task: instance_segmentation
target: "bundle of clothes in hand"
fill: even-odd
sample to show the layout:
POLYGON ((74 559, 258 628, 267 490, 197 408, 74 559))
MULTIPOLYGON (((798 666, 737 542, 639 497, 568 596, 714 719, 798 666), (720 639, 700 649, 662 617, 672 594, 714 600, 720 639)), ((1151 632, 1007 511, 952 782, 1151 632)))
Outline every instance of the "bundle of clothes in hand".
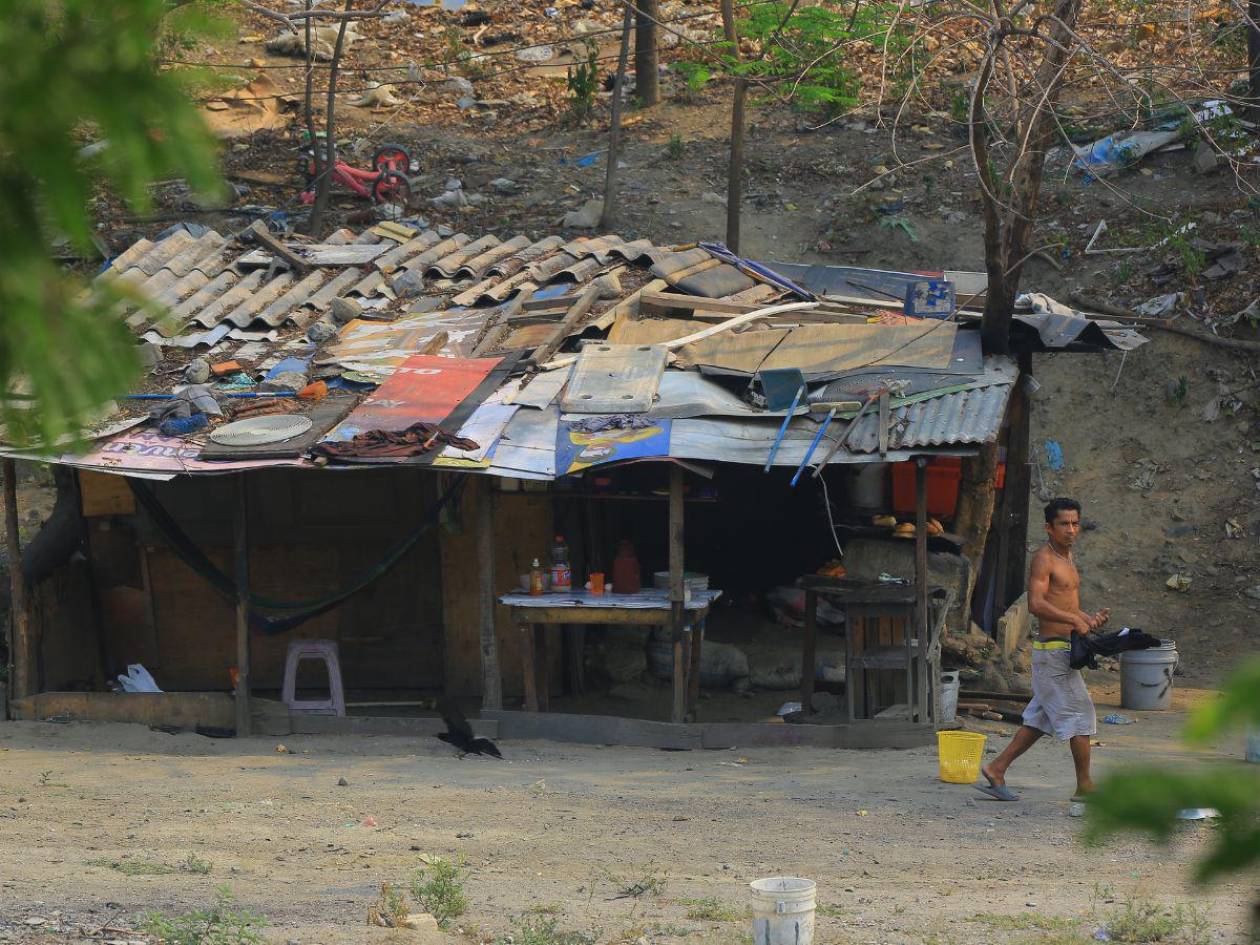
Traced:
POLYGON ((1164 641, 1139 629, 1126 627, 1120 630, 1106 633, 1072 634, 1069 663, 1072 669, 1098 668, 1097 656, 1112 657, 1126 651, 1146 649, 1161 646, 1164 641))

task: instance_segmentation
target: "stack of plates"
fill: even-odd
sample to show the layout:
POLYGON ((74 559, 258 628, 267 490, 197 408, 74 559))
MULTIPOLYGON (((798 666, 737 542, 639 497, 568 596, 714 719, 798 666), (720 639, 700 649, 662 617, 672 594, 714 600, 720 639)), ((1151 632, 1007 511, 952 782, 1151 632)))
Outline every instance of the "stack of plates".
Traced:
MULTIPOLYGON (((684 572, 684 582, 691 592, 704 591, 709 590, 709 575, 693 572, 684 572)), ((669 589, 669 571, 659 571, 654 573, 654 586, 659 589, 669 589)))

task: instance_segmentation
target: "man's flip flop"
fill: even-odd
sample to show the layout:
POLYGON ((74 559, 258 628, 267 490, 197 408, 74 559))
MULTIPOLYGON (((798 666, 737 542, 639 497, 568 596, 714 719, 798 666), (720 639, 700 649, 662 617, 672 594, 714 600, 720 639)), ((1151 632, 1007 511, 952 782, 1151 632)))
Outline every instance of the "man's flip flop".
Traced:
POLYGON ((1019 800, 1019 796, 1015 794, 1005 785, 999 785, 990 780, 988 784, 984 785, 979 784, 973 785, 975 789, 998 801, 1009 802, 1014 802, 1019 800))
POLYGON ((990 785, 972 785, 975 789, 998 801, 1009 802, 1014 802, 1019 800, 1019 796, 1015 794, 1005 785, 988 784, 990 785))

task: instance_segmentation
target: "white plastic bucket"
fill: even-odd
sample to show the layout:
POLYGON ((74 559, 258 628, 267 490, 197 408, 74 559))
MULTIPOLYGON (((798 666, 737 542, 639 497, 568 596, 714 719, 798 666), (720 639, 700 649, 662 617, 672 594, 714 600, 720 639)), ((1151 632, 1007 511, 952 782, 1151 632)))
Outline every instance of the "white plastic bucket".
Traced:
POLYGON ((752 882, 753 945, 813 945, 816 904, 816 882, 807 879, 787 877, 773 877, 752 882))
POLYGON ((857 465, 850 475, 849 503, 855 508, 867 510, 879 510, 886 507, 887 463, 868 463, 857 465))
POLYGON ((1250 729, 1247 734, 1246 747, 1246 761, 1250 763, 1260 764, 1260 729, 1250 729))
POLYGON ((959 671, 953 670, 943 672, 941 676, 940 715, 939 723, 949 723, 955 721, 961 683, 959 671))
POLYGON ((1127 651, 1121 654, 1121 703, 1123 708, 1138 710, 1166 710, 1172 703, 1173 674, 1178 662, 1178 656, 1174 642, 1165 640, 1161 646, 1148 649, 1127 651))

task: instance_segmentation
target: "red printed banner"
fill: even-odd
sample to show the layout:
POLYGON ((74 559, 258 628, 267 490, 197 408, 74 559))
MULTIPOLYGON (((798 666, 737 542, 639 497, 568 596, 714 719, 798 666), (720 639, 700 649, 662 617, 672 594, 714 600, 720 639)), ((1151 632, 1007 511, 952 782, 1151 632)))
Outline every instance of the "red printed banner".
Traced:
POLYGON ((328 434, 325 441, 344 441, 371 430, 402 431, 420 421, 438 424, 472 393, 500 362, 502 358, 462 359, 417 354, 410 357, 370 396, 365 400, 328 434))

